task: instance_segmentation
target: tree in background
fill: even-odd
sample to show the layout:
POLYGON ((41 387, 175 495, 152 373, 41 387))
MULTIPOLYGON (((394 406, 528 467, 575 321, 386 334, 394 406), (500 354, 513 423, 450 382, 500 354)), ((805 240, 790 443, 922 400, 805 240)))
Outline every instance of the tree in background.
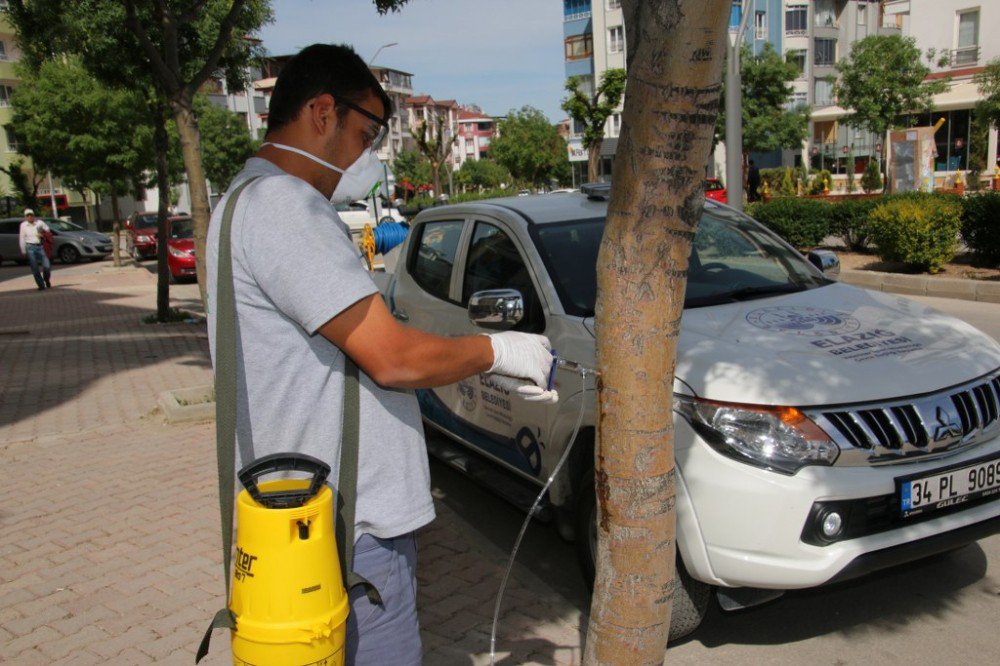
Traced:
POLYGON ((260 141, 252 137, 246 124, 238 114, 213 104, 202 94, 195 98, 194 110, 198 115, 202 138, 202 155, 206 176, 217 192, 224 192, 232 180, 242 168, 245 161, 254 155, 260 145, 260 141))
POLYGON ((506 169, 491 159, 482 159, 478 160, 468 159, 462 165, 455 175, 456 182, 464 188, 474 188, 479 191, 495 189, 510 181, 510 174, 506 169))
POLYGON ((879 142, 886 143, 886 133, 904 113, 930 110, 933 95, 946 89, 946 81, 924 82, 930 70, 921 60, 921 53, 913 38, 896 35, 871 35, 853 44, 849 56, 835 65, 841 76, 838 88, 838 104, 852 111, 845 121, 853 127, 866 129, 876 135, 879 142))
POLYGON ((21 152, 31 158, 36 170, 47 171, 60 178, 67 187, 80 191, 88 190, 111 197, 114 222, 113 256, 115 265, 120 265, 119 244, 120 220, 119 197, 135 192, 144 172, 153 167, 154 161, 151 127, 143 96, 124 89, 109 89, 87 72, 76 58, 45 61, 37 70, 26 70, 10 101, 13 111, 12 124, 24 143, 21 152))
POLYGON ((404 198, 409 199, 409 189, 405 186, 410 185, 415 192, 418 187, 432 182, 431 166, 419 151, 403 151, 398 153, 392 165, 392 169, 398 187, 402 187, 405 193, 404 198))
POLYGON ((515 180, 536 186, 547 186, 553 181, 562 183, 570 180, 570 168, 566 143, 555 126, 551 124, 541 111, 528 105, 517 111, 513 110, 498 123, 497 137, 491 139, 490 153, 497 163, 507 169, 515 180))
MULTIPOLYGON (((749 152, 768 152, 783 148, 794 149, 800 147, 808 132, 809 110, 807 106, 801 105, 791 108, 785 106, 791 97, 794 88, 789 84, 800 75, 797 65, 783 59, 773 48, 770 43, 766 43, 764 50, 755 56, 745 44, 742 48, 740 66, 742 98, 743 148, 744 163, 749 152)), ((725 136, 725 123, 724 104, 720 104, 719 114, 716 123, 716 136, 720 138, 725 136)))
POLYGON ((33 207, 37 206, 38 191, 44 179, 43 175, 32 169, 26 167, 23 159, 14 159, 7 168, 0 165, 0 171, 7 175, 14 189, 15 197, 22 207, 33 207))
MULTIPOLYGON (((155 87, 162 100, 150 100, 150 108, 164 106, 176 122, 191 196, 199 287, 205 303, 205 239, 209 216, 208 192, 202 159, 200 130, 193 105, 196 93, 211 77, 224 76, 230 89, 242 90, 246 85, 247 65, 259 54, 260 44, 245 37, 272 19, 269 0, 158 0, 150 3, 133 0, 79 0, 67 3, 62 0, 10 0, 6 12, 19 37, 18 42, 30 67, 69 54, 79 54, 85 67, 101 80, 114 87, 131 88, 155 87)), ((167 280, 165 243, 160 246, 158 308, 166 316, 167 305, 163 303, 167 280)), ((162 205, 159 234, 166 236, 166 208, 162 205)), ((165 149, 166 145, 157 127, 155 146, 165 149)), ((162 192, 161 205, 167 201, 167 192, 162 192)), ((166 166, 162 154, 157 163, 166 166)), ((165 177, 157 179, 164 185, 165 177)))
POLYGON ((599 84, 594 90, 593 94, 589 94, 584 85, 593 77, 573 76, 566 80, 565 89, 570 95, 562 103, 562 109, 567 112, 572 119, 584 127, 582 142, 588 153, 588 182, 597 182, 601 148, 605 135, 605 127, 607 120, 619 105, 625 88, 626 74, 624 69, 612 68, 604 71, 599 84))
POLYGON ((450 132, 446 133, 444 127, 446 119, 443 114, 437 114, 432 126, 424 119, 410 130, 420 153, 426 160, 430 166, 435 197, 440 196, 442 192, 441 185, 441 169, 450 156, 457 137, 449 136, 450 132))

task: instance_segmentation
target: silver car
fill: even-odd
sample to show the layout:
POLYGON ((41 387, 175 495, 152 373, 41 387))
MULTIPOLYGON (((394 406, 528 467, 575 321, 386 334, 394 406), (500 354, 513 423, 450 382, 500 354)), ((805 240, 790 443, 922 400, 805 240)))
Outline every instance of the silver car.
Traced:
MULTIPOLYGON (((76 263, 82 259, 100 260, 108 256, 112 250, 112 239, 104 233, 87 230, 74 223, 52 218, 39 218, 52 230, 55 241, 53 258, 57 258, 64 264, 76 263)), ((0 264, 4 261, 12 261, 22 264, 27 264, 27 258, 21 254, 19 244, 19 230, 22 218, 7 218, 0 221, 0 264)))

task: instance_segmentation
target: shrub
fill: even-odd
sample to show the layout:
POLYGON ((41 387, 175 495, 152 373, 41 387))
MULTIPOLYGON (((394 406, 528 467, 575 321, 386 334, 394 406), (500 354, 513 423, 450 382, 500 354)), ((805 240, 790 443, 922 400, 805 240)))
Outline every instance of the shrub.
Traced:
POLYGON ((771 169, 761 169, 760 171, 762 184, 766 182, 771 196, 795 196, 796 190, 794 176, 791 167, 778 167, 771 169))
POLYGON ((832 184, 832 177, 830 172, 824 169, 818 172, 815 177, 811 182, 808 190, 809 194, 814 195, 823 194, 826 189, 829 189, 832 184))
POLYGON ((836 203, 832 203, 830 209, 830 233, 839 237, 850 250, 859 252, 867 249, 871 233, 868 219, 870 212, 882 201, 878 199, 849 199, 836 203))
POLYGON ((869 159, 862 174, 861 185, 865 193, 870 193, 883 188, 882 176, 879 170, 877 162, 873 159, 869 159))
POLYGON ((786 240, 790 244, 798 248, 806 248, 818 246, 830 233, 830 204, 824 201, 794 198, 778 198, 766 203, 756 203, 748 206, 746 212, 786 240))
POLYGON ((869 215, 871 236, 882 260, 903 262, 919 270, 935 273, 956 254, 961 223, 961 205, 954 199, 927 194, 892 198, 876 206, 869 215))
POLYGON ((963 240, 975 254, 977 263, 992 266, 1000 265, 1000 234, 997 227, 1000 222, 1000 192, 986 191, 961 198, 962 212, 961 232, 963 240))

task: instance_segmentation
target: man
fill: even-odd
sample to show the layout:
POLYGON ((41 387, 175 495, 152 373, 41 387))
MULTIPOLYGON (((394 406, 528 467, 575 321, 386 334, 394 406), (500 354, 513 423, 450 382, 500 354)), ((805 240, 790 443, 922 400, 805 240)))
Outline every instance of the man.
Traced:
MULTIPOLYGON (((554 392, 544 391, 552 359, 545 337, 512 332, 445 339, 405 327, 390 315, 367 271, 361 267, 359 252, 329 201, 364 197, 383 170, 373 153, 386 132, 391 110, 389 99, 360 57, 347 47, 314 44, 285 64, 271 97, 266 141, 229 188, 257 177, 240 195, 232 222, 232 258, 238 330, 237 451, 239 466, 269 453, 298 451, 326 461, 338 477, 344 381, 345 354, 360 367, 360 441, 353 570, 374 584, 384 603, 373 605, 359 587, 352 590, 347 643, 347 664, 420 664, 421 651, 415 604, 415 530, 434 519, 428 467, 418 406, 410 389, 445 385, 482 372, 527 379, 517 390, 533 399, 555 400, 554 392)), ((215 359, 215 313, 219 228, 228 195, 213 215, 207 246, 210 342, 215 359)))
POLYGON ((19 226, 19 242, 21 254, 27 256, 32 273, 39 290, 43 290, 51 287, 50 274, 50 261, 44 250, 43 241, 43 235, 51 232, 49 228, 41 219, 36 221, 34 211, 28 207, 24 212, 25 218, 19 226))
POLYGON ((747 180, 747 197, 749 202, 755 202, 761 199, 759 192, 760 182, 760 172, 752 159, 749 162, 749 166, 747 180))

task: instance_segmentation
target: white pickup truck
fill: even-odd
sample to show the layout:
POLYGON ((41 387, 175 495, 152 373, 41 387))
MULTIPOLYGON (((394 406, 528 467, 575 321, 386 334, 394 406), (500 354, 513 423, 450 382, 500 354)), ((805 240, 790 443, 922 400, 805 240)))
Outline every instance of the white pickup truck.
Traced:
MULTIPOLYGON (((1000 530, 1000 345, 973 327, 911 300, 840 284, 754 220, 708 200, 692 250, 674 387, 679 588, 675 597, 671 634, 674 639, 696 629, 714 590, 724 610, 752 606, 790 589, 820 586, 884 569, 970 543, 1000 530)), ((384 296, 395 317, 423 330, 451 336, 505 328, 547 334, 560 356, 593 368, 595 361, 595 265, 608 202, 585 192, 502 199, 428 209, 415 218, 393 274, 385 275, 384 296)), ((581 406, 585 423, 568 463, 548 493, 546 513, 567 538, 575 538, 584 574, 593 579, 595 506, 593 486, 595 392, 575 374, 559 368, 554 378, 561 400, 554 407, 521 401, 481 376, 418 394, 426 424, 448 436, 427 438, 435 454, 524 506, 535 496, 567 446, 581 406)), ((838 262, 828 255, 821 267, 836 268, 838 262)))

